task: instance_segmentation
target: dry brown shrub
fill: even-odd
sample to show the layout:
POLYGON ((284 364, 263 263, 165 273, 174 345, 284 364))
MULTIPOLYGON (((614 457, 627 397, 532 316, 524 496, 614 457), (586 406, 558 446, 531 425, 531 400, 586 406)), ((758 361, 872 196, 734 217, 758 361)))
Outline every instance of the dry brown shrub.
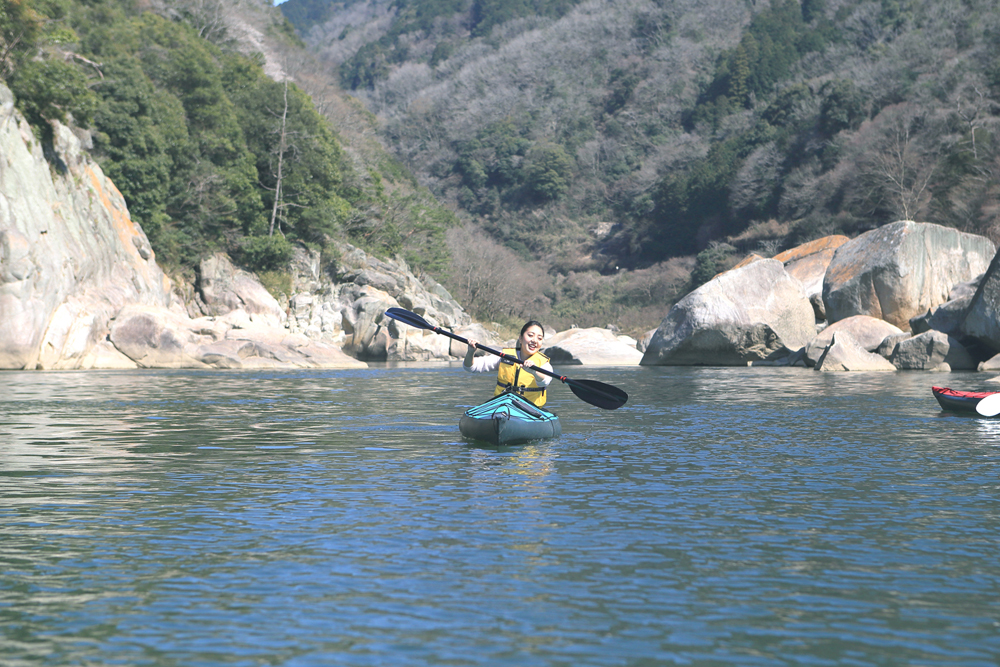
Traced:
POLYGON ((485 233, 468 224, 450 229, 447 233, 447 242, 452 258, 450 274, 447 284, 454 297, 481 321, 502 322, 514 319, 539 318, 548 312, 549 300, 544 293, 551 284, 549 277, 539 265, 527 263, 511 250, 498 243, 485 233))

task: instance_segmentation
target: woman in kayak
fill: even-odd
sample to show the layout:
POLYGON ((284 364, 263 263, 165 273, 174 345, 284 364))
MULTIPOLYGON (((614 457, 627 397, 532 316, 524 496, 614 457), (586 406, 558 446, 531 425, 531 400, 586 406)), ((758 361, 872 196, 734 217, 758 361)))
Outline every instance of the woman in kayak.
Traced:
POLYGON ((541 347, 544 336, 542 325, 538 321, 530 320, 522 328, 515 348, 502 350, 507 357, 516 357, 520 363, 514 363, 493 355, 474 358, 475 352, 478 347, 478 341, 469 338, 467 352, 463 364, 465 370, 471 372, 486 372, 497 371, 497 386, 494 393, 495 396, 507 391, 513 391, 540 407, 546 403, 546 388, 551 381, 551 377, 531 370, 536 367, 553 373, 548 357, 541 353, 541 347))

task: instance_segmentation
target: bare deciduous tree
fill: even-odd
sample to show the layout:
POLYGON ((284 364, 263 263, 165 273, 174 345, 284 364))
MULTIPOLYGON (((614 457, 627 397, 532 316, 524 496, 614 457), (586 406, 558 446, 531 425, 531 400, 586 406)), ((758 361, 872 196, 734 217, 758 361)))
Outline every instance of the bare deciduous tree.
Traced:
POLYGON ((453 258, 450 285, 456 292, 455 296, 483 319, 490 321, 526 316, 531 314, 537 315, 549 305, 543 291, 548 281, 544 272, 532 269, 515 253, 472 226, 467 225, 450 229, 447 234, 448 245, 453 258))
POLYGON ((919 141, 913 126, 921 119, 905 108, 901 107, 882 112, 885 118, 874 138, 875 143, 862 170, 870 185, 868 197, 876 206, 889 205, 900 219, 913 220, 929 203, 931 195, 929 186, 936 169, 936 156, 934 150, 919 141))
POLYGON ((283 87, 283 107, 281 115, 281 121, 279 131, 279 141, 277 149, 276 184, 274 190, 274 199, 269 228, 269 236, 273 236, 276 222, 280 210, 284 208, 282 201, 282 185, 284 158, 287 147, 288 83, 286 78, 283 87))

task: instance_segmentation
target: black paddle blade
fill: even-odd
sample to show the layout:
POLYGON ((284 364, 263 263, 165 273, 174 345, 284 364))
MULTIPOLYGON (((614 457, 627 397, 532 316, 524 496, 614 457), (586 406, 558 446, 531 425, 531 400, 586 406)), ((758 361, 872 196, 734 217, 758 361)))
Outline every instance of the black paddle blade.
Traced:
POLYGON ((563 382, 569 385, 572 392, 582 400, 602 409, 613 410, 622 406, 628 401, 628 394, 615 386, 592 380, 573 380, 567 379, 563 382))
POLYGON ((385 315, 393 319, 397 320, 414 327, 423 329, 432 330, 433 326, 417 314, 402 308, 392 307, 385 311, 385 315))

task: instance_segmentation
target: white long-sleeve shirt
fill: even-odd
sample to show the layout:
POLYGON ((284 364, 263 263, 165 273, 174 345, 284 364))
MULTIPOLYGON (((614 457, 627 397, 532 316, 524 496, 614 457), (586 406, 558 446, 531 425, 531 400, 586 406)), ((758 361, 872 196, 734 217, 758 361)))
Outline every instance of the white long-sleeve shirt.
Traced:
MULTIPOLYGON (((483 356, 473 358, 471 367, 463 365, 464 370, 471 372, 495 372, 499 366, 501 358, 492 354, 488 354, 483 356)), ((540 387, 546 387, 551 383, 552 377, 539 374, 534 376, 540 387)), ((546 363, 537 367, 550 372, 554 372, 550 363, 546 363)), ((531 369, 522 369, 529 373, 531 369)), ((520 351, 518 351, 518 358, 520 358, 520 351)))

